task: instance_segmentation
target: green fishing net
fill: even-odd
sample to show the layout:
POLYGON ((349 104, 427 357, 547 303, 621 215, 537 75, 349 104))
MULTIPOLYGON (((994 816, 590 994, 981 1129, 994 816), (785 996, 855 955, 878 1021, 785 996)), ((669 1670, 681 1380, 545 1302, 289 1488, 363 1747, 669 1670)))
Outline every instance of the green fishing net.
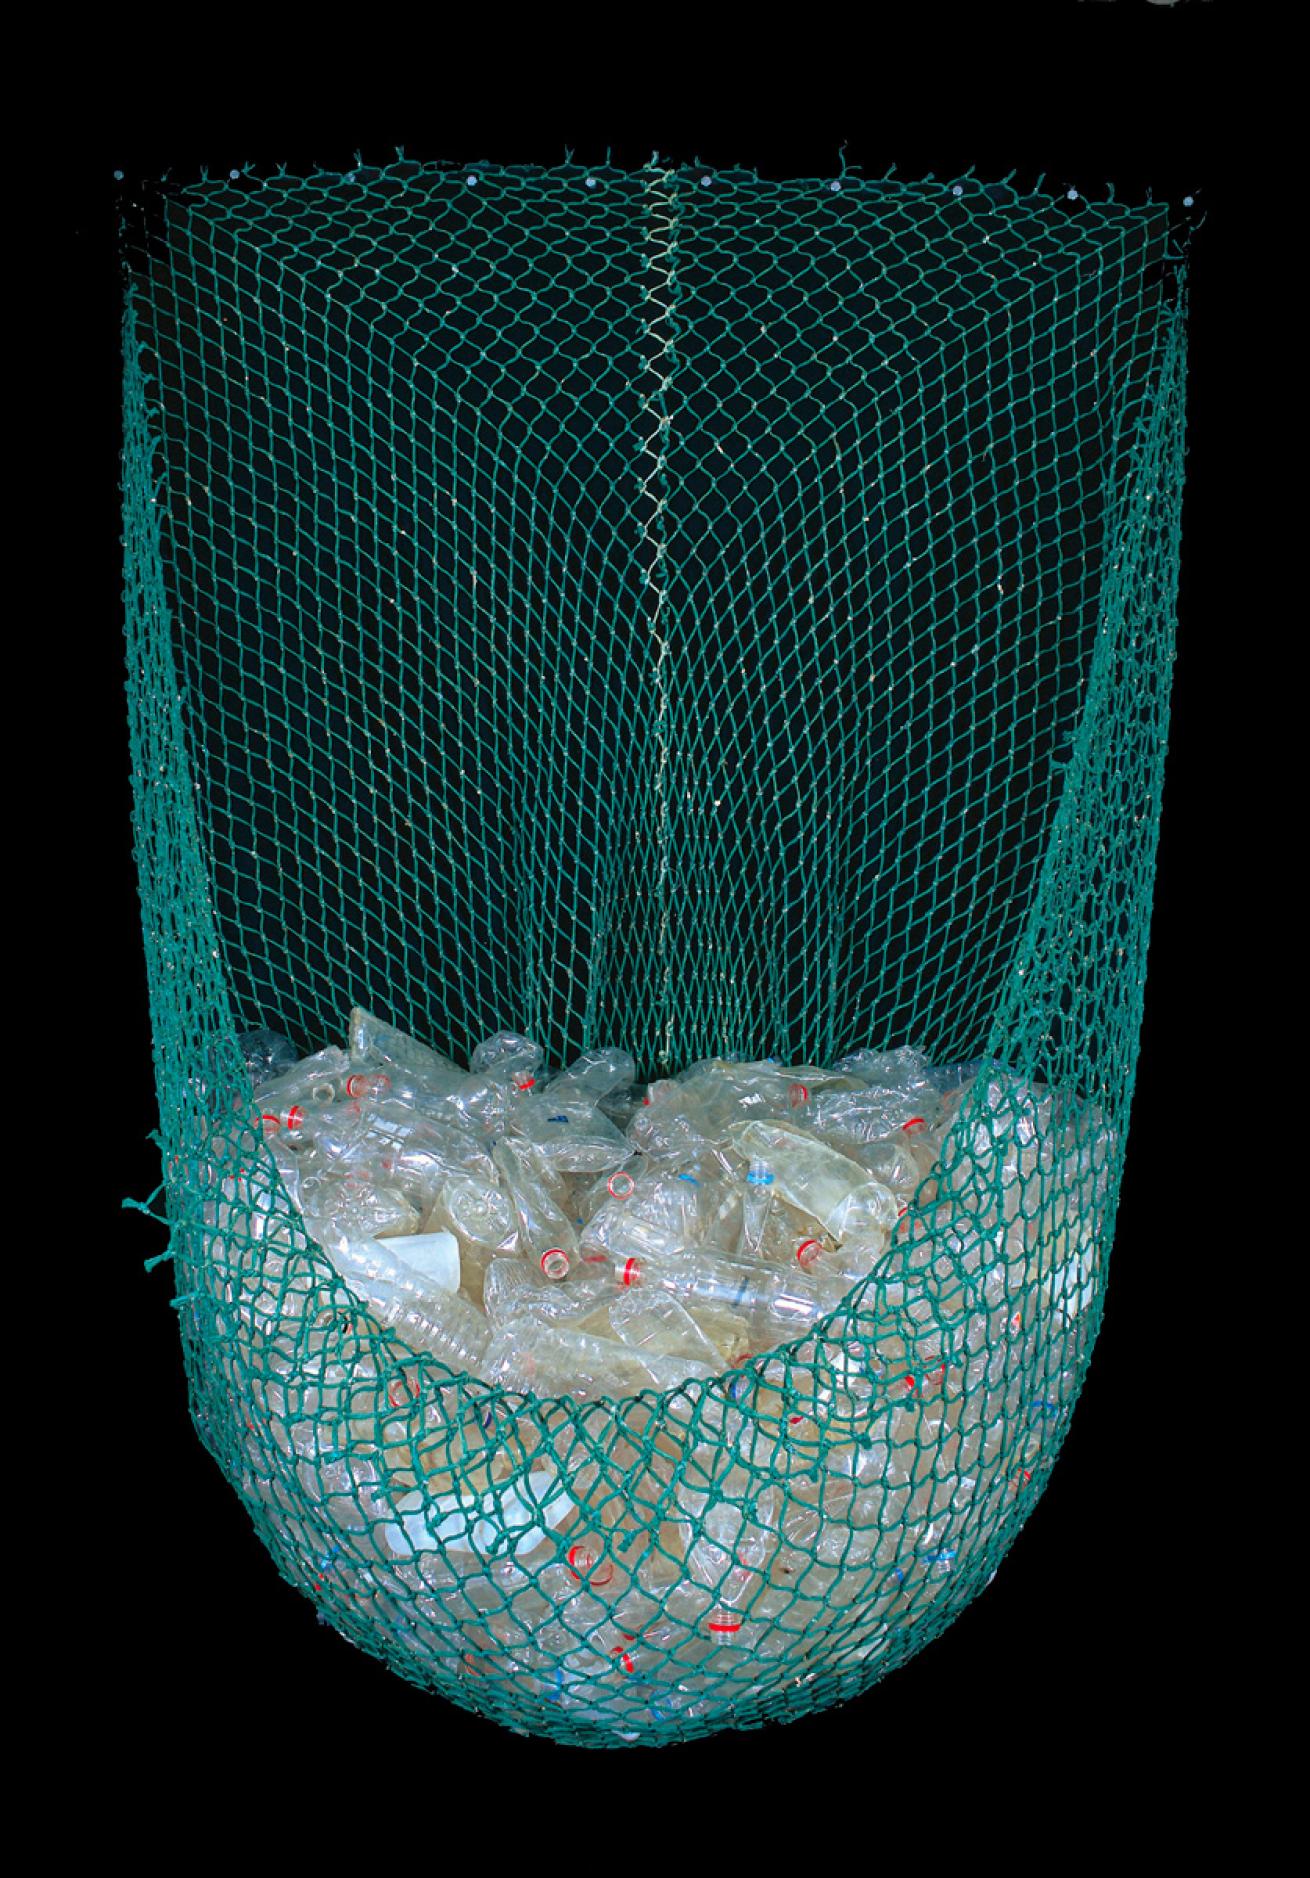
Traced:
POLYGON ((129 694, 136 826, 175 1298, 195 1425, 278 1565, 339 1632, 410 1680, 517 1729, 593 1746, 670 1740, 793 1717, 857 1694, 930 1640, 988 1583, 1056 1460, 1099 1324, 1139 1034, 1171 671, 1183 457, 1184 253, 1171 211, 975 180, 764 179, 697 168, 463 168, 398 162, 341 174, 231 176, 137 192, 126 214, 124 510, 129 694), (810 1063, 905 1044, 980 1067, 886 1261, 808 1336, 717 1379, 621 1401, 535 1401, 453 1373, 380 1328, 308 1235, 265 1141, 236 1036, 272 1024, 307 1051, 339 1038, 358 1004, 454 1056, 506 1027, 539 1039, 555 1063, 597 1043, 625 1046, 650 1078, 716 1055, 810 1063))

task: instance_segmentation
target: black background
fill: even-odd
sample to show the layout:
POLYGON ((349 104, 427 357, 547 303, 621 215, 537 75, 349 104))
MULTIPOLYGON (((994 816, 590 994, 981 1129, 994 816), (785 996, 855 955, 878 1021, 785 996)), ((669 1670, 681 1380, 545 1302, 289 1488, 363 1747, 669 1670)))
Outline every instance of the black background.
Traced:
MULTIPOLYGON (((963 1858, 984 1821, 991 1855, 1067 1858, 1092 1815, 1146 1805, 1154 1825, 1206 1811, 1233 1776, 1229 1737, 1247 1726, 1223 1692, 1276 1531, 1261 1526, 1247 1474, 1260 1416, 1233 1372, 1273 1361, 1277 1329, 1257 1349, 1218 1331, 1216 1297, 1246 1245, 1232 1233, 1251 1164, 1269 1149, 1247 1053, 1269 1021, 1251 910, 1260 879, 1236 881, 1230 831, 1266 820, 1260 715, 1286 626, 1252 615, 1250 509, 1259 479, 1245 429, 1259 355, 1286 336, 1276 297, 1249 292, 1263 265, 1249 225, 1278 50, 1241 31, 1226 0, 1154 6, 1127 0, 1055 0, 1038 10, 993 6, 752 21, 711 72, 706 36, 646 15, 598 27, 555 21, 539 56, 507 21, 494 54, 389 23, 377 66, 344 55, 330 78, 292 57, 274 80, 264 49, 232 58, 233 20, 166 73, 120 43, 73 97, 59 156, 42 164, 54 265, 36 318, 58 361, 41 396, 57 477, 55 583, 77 655, 64 670, 58 632, 41 650, 79 805, 58 849, 69 959, 60 965, 67 1050, 91 1065, 79 1218, 89 1276, 43 1356, 40 1395, 76 1409, 77 1479, 33 1489, 39 1552, 68 1570, 55 1625, 75 1667, 76 1702, 59 1706, 66 1760, 112 1792, 111 1815, 148 1823, 165 1788, 194 1795, 197 1826, 294 1791, 296 1820, 379 1822, 378 1859, 401 1844, 449 1857, 453 1829, 528 1836, 542 1865, 564 1858, 591 1871, 641 1853, 745 1862, 755 1820, 791 1822, 813 1835, 811 1858, 963 1858), (356 151, 383 162, 397 143, 411 156, 499 162, 664 158, 801 176, 835 174, 839 152, 868 173, 1005 176, 1196 203, 1180 638, 1145 1028, 1105 1325, 1059 1467, 994 1583, 939 1641, 854 1705, 788 1727, 661 1750, 599 1755, 513 1738, 403 1684, 315 1621, 314 1608, 279 1580, 237 1501, 190 1431, 167 1267, 141 1272, 163 1231, 117 1204, 159 1180, 144 973, 131 849, 117 505, 119 290, 114 169, 133 179, 236 165, 349 168, 356 151), (110 1331, 92 1394, 79 1391, 87 1338, 110 1331)), ((477 1864, 496 1866, 509 1839, 483 1840, 477 1864)), ((343 30, 306 17, 309 38, 343 30)))

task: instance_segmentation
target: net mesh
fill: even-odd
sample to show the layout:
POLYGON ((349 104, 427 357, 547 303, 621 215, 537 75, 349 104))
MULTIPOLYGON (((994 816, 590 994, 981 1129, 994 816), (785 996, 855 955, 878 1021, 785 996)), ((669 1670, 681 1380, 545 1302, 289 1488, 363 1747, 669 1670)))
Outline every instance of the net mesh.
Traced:
POLYGON ((231 177, 145 191, 126 222, 124 502, 129 689, 137 838, 176 1299, 195 1424, 278 1564, 343 1634, 408 1678, 518 1728, 586 1744, 658 1741, 793 1716, 853 1695, 923 1645, 988 1581, 1055 1460, 1097 1328, 1140 1025, 1172 653, 1183 449, 1184 265, 1170 211, 978 183, 842 178, 780 182, 693 169, 468 169, 401 162, 342 175, 231 177), (727 1380, 619 1402, 529 1402, 411 1355, 344 1288, 287 1198, 259 1129, 235 1034, 272 1023, 307 1050, 340 1038, 351 1005, 374 1009, 453 1056, 506 1027, 540 1039, 554 1062, 614 1042, 653 1077, 713 1054, 815 1062, 912 1040, 938 1060, 988 1060, 890 1260, 810 1336, 727 1380), (1052 1252, 1075 1230, 1097 1276, 1077 1313, 1052 1303, 1052 1252), (458 1539, 404 1556, 394 1510, 414 1497, 458 1539), (732 1573, 755 1575, 730 1626, 714 1621, 732 1573), (557 1526, 542 1499, 560 1480, 572 1510, 557 1526))

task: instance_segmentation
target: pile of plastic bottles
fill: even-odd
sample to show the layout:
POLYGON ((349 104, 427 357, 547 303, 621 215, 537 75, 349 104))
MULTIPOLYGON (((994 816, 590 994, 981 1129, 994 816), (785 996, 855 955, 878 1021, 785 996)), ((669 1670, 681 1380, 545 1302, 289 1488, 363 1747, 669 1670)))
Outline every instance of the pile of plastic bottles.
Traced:
POLYGON ((804 1333, 882 1260, 915 1192, 930 1178, 942 1137, 977 1066, 935 1070, 917 1049, 855 1053, 829 1068, 712 1059, 640 1088, 633 1059, 621 1049, 593 1049, 553 1075, 531 1040, 503 1033, 478 1045, 467 1071, 398 1029, 356 1009, 346 1044, 297 1061, 293 1046, 270 1030, 242 1038, 266 1133, 289 1191, 342 1277, 381 1324, 457 1369, 535 1396, 622 1396, 716 1375, 804 1333))
POLYGON ((934 1069, 918 1050, 860 1051, 827 1068, 714 1059, 642 1088, 624 1051, 598 1048, 553 1075, 531 1041, 501 1034, 479 1045, 467 1070, 357 1009, 346 1044, 306 1058, 267 1030, 242 1039, 267 1145, 287 1191, 358 1305, 325 1307, 245 1119, 208 1113, 203 1167, 213 1381, 199 1416, 214 1431, 286 1572, 304 1582, 342 1633, 490 1712, 550 1714, 579 1741, 648 1739, 759 1713, 782 1690, 804 1693, 821 1673, 861 1686, 870 1660, 899 1661, 915 1631, 992 1569, 989 1535, 1037 1490, 1078 1391, 1101 1278, 1101 1230, 1115 1135, 1095 1105, 991 1063, 934 1069), (431 1352, 455 1374, 448 1382, 407 1361, 407 1350, 431 1352), (360 1335, 359 1314, 395 1332, 394 1347, 360 1335), (868 1276, 857 1315, 847 1293, 868 1276))

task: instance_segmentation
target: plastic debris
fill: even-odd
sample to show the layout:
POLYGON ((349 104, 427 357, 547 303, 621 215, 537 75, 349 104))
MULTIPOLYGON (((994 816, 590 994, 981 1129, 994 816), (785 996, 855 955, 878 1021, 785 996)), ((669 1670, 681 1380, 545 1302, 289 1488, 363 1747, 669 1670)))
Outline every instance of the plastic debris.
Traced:
POLYGON ((807 1621, 838 1593, 854 1617, 844 1646, 857 1665, 887 1650, 896 1609, 916 1617, 951 1591, 996 1494, 1019 1511, 1073 1397, 1101 1286, 1100 1235, 1114 1138, 1095 1106, 984 1062, 935 1067, 915 1048, 852 1053, 831 1067, 712 1059, 643 1087, 626 1052, 594 1049, 556 1072, 531 1040, 505 1032, 478 1045, 467 1068, 358 1009, 344 1051, 332 1045, 303 1058, 269 1030, 240 1040, 254 1095, 254 1127, 213 1131, 206 1179, 214 1260, 231 1257, 223 1229, 238 1218, 257 1243, 258 1279, 223 1280, 248 1335, 294 1323, 298 1300, 322 1293, 295 1272, 297 1215, 335 1268, 348 1305, 270 1347, 278 1383, 243 1422, 254 1458, 266 1438, 310 1470, 341 1543, 329 1556, 334 1595, 387 1608, 386 1583, 458 1602, 468 1648, 455 1673, 490 1676, 506 1663, 538 1697, 627 1740, 700 1713, 737 1659, 758 1665, 795 1650, 802 1675, 807 1621), (604 1398, 608 1438, 595 1452, 577 1416, 604 1398), (391 1338, 354 1336, 361 1312, 391 1338))
MULTIPOLYGON (((387 1328, 488 1381, 540 1396, 600 1397, 675 1387, 762 1355, 818 1326, 853 1285, 882 1271, 911 1204, 938 1200, 937 1157, 965 1097, 982 1078, 970 1143, 973 1165, 990 1155, 998 1201, 992 1227, 1012 1237, 1025 1180, 1041 1173, 1039 1144, 1051 1142, 1052 1094, 1025 1090, 990 1065, 933 1066, 917 1048, 852 1053, 832 1067, 711 1059, 643 1088, 627 1052, 596 1048, 555 1073, 531 1039, 503 1032, 478 1045, 467 1068, 358 1008, 350 1014, 347 1051, 330 1046, 300 1060, 274 1031, 249 1032, 241 1042, 261 1119, 308 1227, 352 1290, 387 1328)), ((1042 1299, 1071 1322, 1096 1294, 1095 1257, 1067 1231, 1036 1275, 1042 1299)))

